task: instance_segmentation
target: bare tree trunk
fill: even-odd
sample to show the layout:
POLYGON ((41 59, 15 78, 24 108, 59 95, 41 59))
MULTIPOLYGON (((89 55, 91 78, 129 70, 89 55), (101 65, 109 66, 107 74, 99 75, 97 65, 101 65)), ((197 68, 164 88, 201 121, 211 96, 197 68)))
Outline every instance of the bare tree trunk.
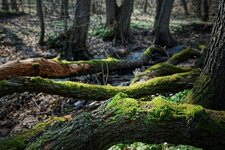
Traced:
POLYGON ((87 50, 86 42, 87 36, 90 20, 90 9, 91 1, 89 0, 77 0, 76 3, 74 23, 73 24, 70 42, 68 50, 66 52, 66 56, 65 56, 67 60, 89 59, 90 57, 87 50))
POLYGON ((156 11, 155 9, 156 12, 154 24, 153 30, 152 34, 155 34, 155 30, 159 21, 160 12, 162 7, 163 0, 156 0, 156 11))
POLYGON ((181 0, 181 2, 183 6, 185 15, 188 16, 189 14, 188 8, 187 5, 187 1, 185 0, 181 0))
POLYGON ((164 0, 162 4, 162 7, 160 11, 160 15, 158 20, 156 28, 156 32, 154 42, 157 45, 161 45, 159 46, 165 47, 163 46, 171 47, 175 46, 177 43, 172 37, 170 33, 169 28, 170 18, 173 6, 174 0, 164 0))
POLYGON ((202 21, 208 21, 209 19, 209 5, 208 0, 203 0, 203 12, 202 21))
POLYGON ((208 52, 207 51, 207 56, 205 62, 205 66, 202 72, 200 77, 196 82, 194 87, 192 91, 192 102, 195 104, 199 104, 207 108, 225 110, 225 99, 224 101, 225 93, 225 87, 224 89, 225 81, 225 77, 224 79, 225 73, 225 25, 224 27, 225 21, 225 0, 221 0, 221 2, 219 6, 219 12, 216 19, 213 29, 211 37, 210 48, 208 52))
POLYGON ((2 10, 7 11, 9 11, 9 5, 8 0, 2 0, 2 10))
POLYGON ((202 4, 202 0, 192 0, 192 5, 194 13, 198 16, 197 17, 201 19, 202 17, 202 10, 201 12, 202 8, 201 6, 202 4))
POLYGON ((40 45, 44 44, 45 31, 45 27, 44 18, 42 7, 42 0, 36 0, 37 8, 37 13, 39 18, 39 22, 41 31, 40 35, 39 42, 40 45))
POLYGON ((116 1, 117 0, 106 0, 106 6, 107 10, 106 15, 107 20, 106 23, 106 29, 107 31, 103 39, 105 41, 110 40, 114 40, 115 44, 117 44, 120 40, 122 44, 125 44, 130 42, 130 21, 133 10, 133 6, 134 0, 122 0, 120 8, 117 4, 116 1))
POLYGON ((144 3, 144 13, 146 14, 147 13, 148 5, 148 0, 145 0, 144 3))
POLYGON ((69 17, 68 6, 69 8, 69 0, 62 0, 61 3, 61 17, 64 19, 68 17, 69 17))
POLYGON ((11 0, 11 9, 17 12, 19 11, 18 7, 17 2, 16 0, 11 0))

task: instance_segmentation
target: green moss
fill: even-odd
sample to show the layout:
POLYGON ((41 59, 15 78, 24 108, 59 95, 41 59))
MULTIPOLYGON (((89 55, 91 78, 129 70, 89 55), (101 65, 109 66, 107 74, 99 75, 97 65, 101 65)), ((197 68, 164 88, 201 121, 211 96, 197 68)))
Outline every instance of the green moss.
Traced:
POLYGON ((167 101, 161 97, 157 97, 150 103, 153 105, 153 109, 151 111, 151 117, 155 118, 156 119, 179 119, 184 118, 186 119, 195 117, 195 115, 203 112, 203 107, 199 106, 199 105, 181 104, 176 103, 167 101))
POLYGON ((134 78, 131 82, 131 84, 133 84, 138 81, 143 79, 148 80, 155 77, 170 75, 177 73, 181 73, 190 71, 192 69, 186 68, 184 68, 177 66, 167 63, 159 63, 155 65, 150 67, 143 72, 137 74, 136 73, 134 78))
POLYGON ((148 144, 140 142, 136 142, 132 144, 118 144, 114 146, 113 146, 107 150, 123 150, 127 149, 132 150, 168 150, 166 149, 171 150, 201 150, 201 149, 190 146, 184 145, 177 145, 177 146, 165 143, 163 144, 148 144))
POLYGON ((82 64, 97 65, 104 63, 107 64, 114 64, 119 62, 122 61, 111 57, 104 59, 94 59, 86 61, 72 61, 62 60, 58 57, 57 57, 53 59, 52 60, 62 65, 79 64, 77 65, 82 64))
POLYGON ((25 148, 29 141, 29 140, 38 135, 38 134, 43 132, 47 127, 52 125, 55 122, 60 122, 65 121, 65 119, 60 117, 53 117, 43 122, 39 123, 32 128, 27 131, 24 132, 13 136, 6 139, 0 139, 0 150, 21 150, 25 148))
POLYGON ((191 58, 195 58, 196 56, 198 57, 200 56, 200 52, 195 50, 191 48, 186 48, 188 49, 185 49, 178 53, 172 56, 168 61, 169 63, 174 64, 178 64, 186 60, 191 58))
POLYGON ((167 101, 162 97, 157 97, 153 100, 152 101, 148 101, 142 102, 144 101, 138 101, 134 99, 130 98, 125 94, 121 93, 119 93, 113 98, 111 102, 107 105, 106 110, 116 117, 121 116, 128 116, 129 119, 136 119, 136 117, 140 116, 148 122, 152 120, 152 119, 163 120, 168 121, 166 120, 181 119, 187 119, 194 118, 196 114, 202 113, 203 111, 203 107, 196 105, 184 104, 180 104, 172 102, 167 101), (146 114, 147 111, 147 116, 146 114))
POLYGON ((127 97, 129 96, 123 93, 118 93, 111 101, 108 105, 107 104, 106 110, 110 112, 114 112, 112 113, 117 116, 118 115, 124 115, 128 114, 129 117, 132 118, 140 108, 139 107, 138 101, 134 99, 130 98, 127 97))
POLYGON ((4 80, 0 80, 0 89, 2 89, 2 90, 8 85, 8 81, 4 80))
POLYGON ((144 52, 144 55, 149 56, 151 56, 153 52, 157 52, 162 54, 167 55, 165 49, 159 46, 155 45, 151 45, 151 46, 147 48, 144 52))

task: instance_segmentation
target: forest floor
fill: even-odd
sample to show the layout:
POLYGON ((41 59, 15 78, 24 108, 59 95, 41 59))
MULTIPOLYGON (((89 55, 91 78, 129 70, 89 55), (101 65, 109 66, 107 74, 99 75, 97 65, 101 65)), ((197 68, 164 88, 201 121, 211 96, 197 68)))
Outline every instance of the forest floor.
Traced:
MULTIPOLYGON (((74 115, 83 111, 92 110, 100 106, 102 102, 88 101, 62 97, 54 95, 49 95, 42 93, 31 93, 25 92, 21 94, 15 94, 3 97, 0 98, 0 137, 6 137, 13 134, 29 129, 36 124, 53 116, 62 116, 70 114, 74 115)), ((57 56, 57 50, 48 48, 47 46, 42 46, 37 45, 39 30, 38 18, 36 16, 28 15, 21 15, 12 17, 0 19, 0 65, 10 61, 20 59, 44 57, 45 58, 52 58, 57 56)), ((90 31, 87 44, 90 52, 93 56, 93 58, 102 58, 110 56, 126 59, 134 59, 138 57, 147 47, 151 45, 154 37, 151 32, 153 22, 152 16, 138 12, 136 12, 132 19, 132 34, 133 41, 131 44, 124 46, 113 46, 112 42, 103 42, 98 34, 101 30, 103 26, 96 15, 92 17, 90 31)), ((178 18, 172 18, 171 29, 173 36, 179 43, 181 45, 188 47, 195 47, 199 44, 204 44, 208 43, 211 29, 207 25, 201 25, 201 23, 196 23, 192 16, 188 17, 183 16, 178 18)), ((146 68, 144 67, 131 71, 123 73, 114 72, 110 72, 107 84, 124 86, 122 85, 129 85, 133 77, 135 71, 142 71, 146 68)), ((63 24, 62 20, 48 18, 46 21, 46 39, 63 32, 63 24)), ((97 84, 101 84, 103 78, 102 74, 91 74, 89 75, 70 78, 69 80, 97 84)))

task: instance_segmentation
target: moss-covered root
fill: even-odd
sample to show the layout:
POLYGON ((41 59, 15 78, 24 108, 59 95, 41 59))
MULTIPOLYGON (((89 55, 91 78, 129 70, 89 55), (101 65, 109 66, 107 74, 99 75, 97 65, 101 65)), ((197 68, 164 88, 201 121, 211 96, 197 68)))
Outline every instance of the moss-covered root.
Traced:
POLYGON ((27 147, 28 150, 41 149, 55 150, 60 149, 92 150, 96 149, 100 150, 104 150, 117 143, 131 143, 137 141, 148 143, 160 143, 167 142, 173 144, 184 144, 207 149, 214 149, 221 150, 225 148, 225 112, 221 112, 205 110, 200 105, 180 104, 165 101, 164 99, 158 97, 152 101, 147 101, 143 102, 130 98, 125 94, 119 92, 107 105, 100 107, 97 111, 90 113, 84 113, 76 117, 72 121, 65 125, 61 126, 54 126, 36 141, 27 147))
POLYGON ((123 92, 127 94, 131 97, 138 98, 140 97, 158 93, 175 92, 189 88, 191 88, 193 84, 198 76, 199 72, 197 71, 192 71, 190 72, 180 73, 169 76, 159 77, 152 79, 142 83, 137 83, 130 86, 122 86, 98 85, 94 85, 68 81, 56 81, 39 77, 23 77, 0 81, 0 96, 3 96, 11 94, 15 92, 22 92, 26 91, 35 92, 44 92, 44 93, 60 95, 79 99, 94 100, 104 100, 112 97, 119 92, 123 92))
POLYGON ((143 81, 142 82, 153 78, 155 77, 171 75, 177 73, 181 73, 190 71, 192 69, 184 68, 167 63, 163 62, 165 63, 160 63, 150 67, 143 72, 137 73, 136 73, 134 78, 131 82, 131 85, 139 81, 143 81))
POLYGON ((32 128, 27 131, 26 131, 5 139, 0 139, 0 150, 21 150, 26 148, 26 147, 29 143, 30 142, 39 136, 45 131, 47 127, 51 126, 53 123, 58 122, 63 122, 66 120, 62 117, 54 117, 52 118, 47 120, 43 122, 39 123, 32 128))
POLYGON ((186 48, 188 49, 185 49, 178 53, 172 56, 168 61, 168 63, 170 63, 174 65, 176 65, 189 59, 197 57, 200 57, 201 55, 200 51, 198 51, 194 49, 190 48, 186 48))

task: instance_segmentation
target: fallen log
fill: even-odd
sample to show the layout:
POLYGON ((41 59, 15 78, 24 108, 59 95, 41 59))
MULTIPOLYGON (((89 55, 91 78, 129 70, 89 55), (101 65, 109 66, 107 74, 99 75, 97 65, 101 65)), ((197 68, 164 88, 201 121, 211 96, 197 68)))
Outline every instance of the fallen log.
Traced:
POLYGON ((166 101, 159 97, 151 101, 146 101, 144 102, 129 98, 124 94, 120 93, 113 98, 107 105, 101 107, 96 111, 89 113, 84 113, 77 116, 70 122, 66 123, 59 123, 54 125, 45 132, 41 137, 36 140, 25 149, 30 150, 34 149, 53 150, 63 149, 68 150, 72 149, 81 150, 104 150, 118 143, 132 143, 138 141, 148 143, 160 143, 167 142, 173 144, 181 144, 190 145, 208 150, 214 149, 221 150, 225 148, 225 111, 214 111, 205 109, 199 105, 181 104, 166 101))
POLYGON ((129 86, 122 86, 100 85, 94 85, 76 82, 68 81, 56 81, 39 77, 19 77, 0 81, 0 96, 3 96, 11 94, 15 92, 22 92, 26 91, 33 92, 41 92, 49 94, 53 94, 81 99, 90 100, 104 100, 112 97, 119 92, 123 92, 134 98, 140 98, 140 97, 158 93, 175 92, 186 89, 191 88, 200 73, 199 70, 193 70, 193 71, 182 73, 180 73, 168 76, 158 77, 141 83, 137 83, 129 86))
POLYGON ((61 60, 57 58, 53 59, 36 58, 23 60, 18 60, 10 62, 0 66, 0 80, 6 79, 15 76, 39 76, 47 78, 60 78, 72 76, 77 75, 81 75, 90 73, 94 73, 104 71, 101 69, 107 69, 107 71, 124 70, 134 69, 138 67, 140 67, 147 63, 152 58, 152 54, 157 53, 162 53, 163 50, 165 54, 164 49, 154 46, 152 46, 145 50, 143 54, 139 59, 131 61, 115 59, 116 58, 99 59, 95 59, 87 61, 71 61, 61 60))

